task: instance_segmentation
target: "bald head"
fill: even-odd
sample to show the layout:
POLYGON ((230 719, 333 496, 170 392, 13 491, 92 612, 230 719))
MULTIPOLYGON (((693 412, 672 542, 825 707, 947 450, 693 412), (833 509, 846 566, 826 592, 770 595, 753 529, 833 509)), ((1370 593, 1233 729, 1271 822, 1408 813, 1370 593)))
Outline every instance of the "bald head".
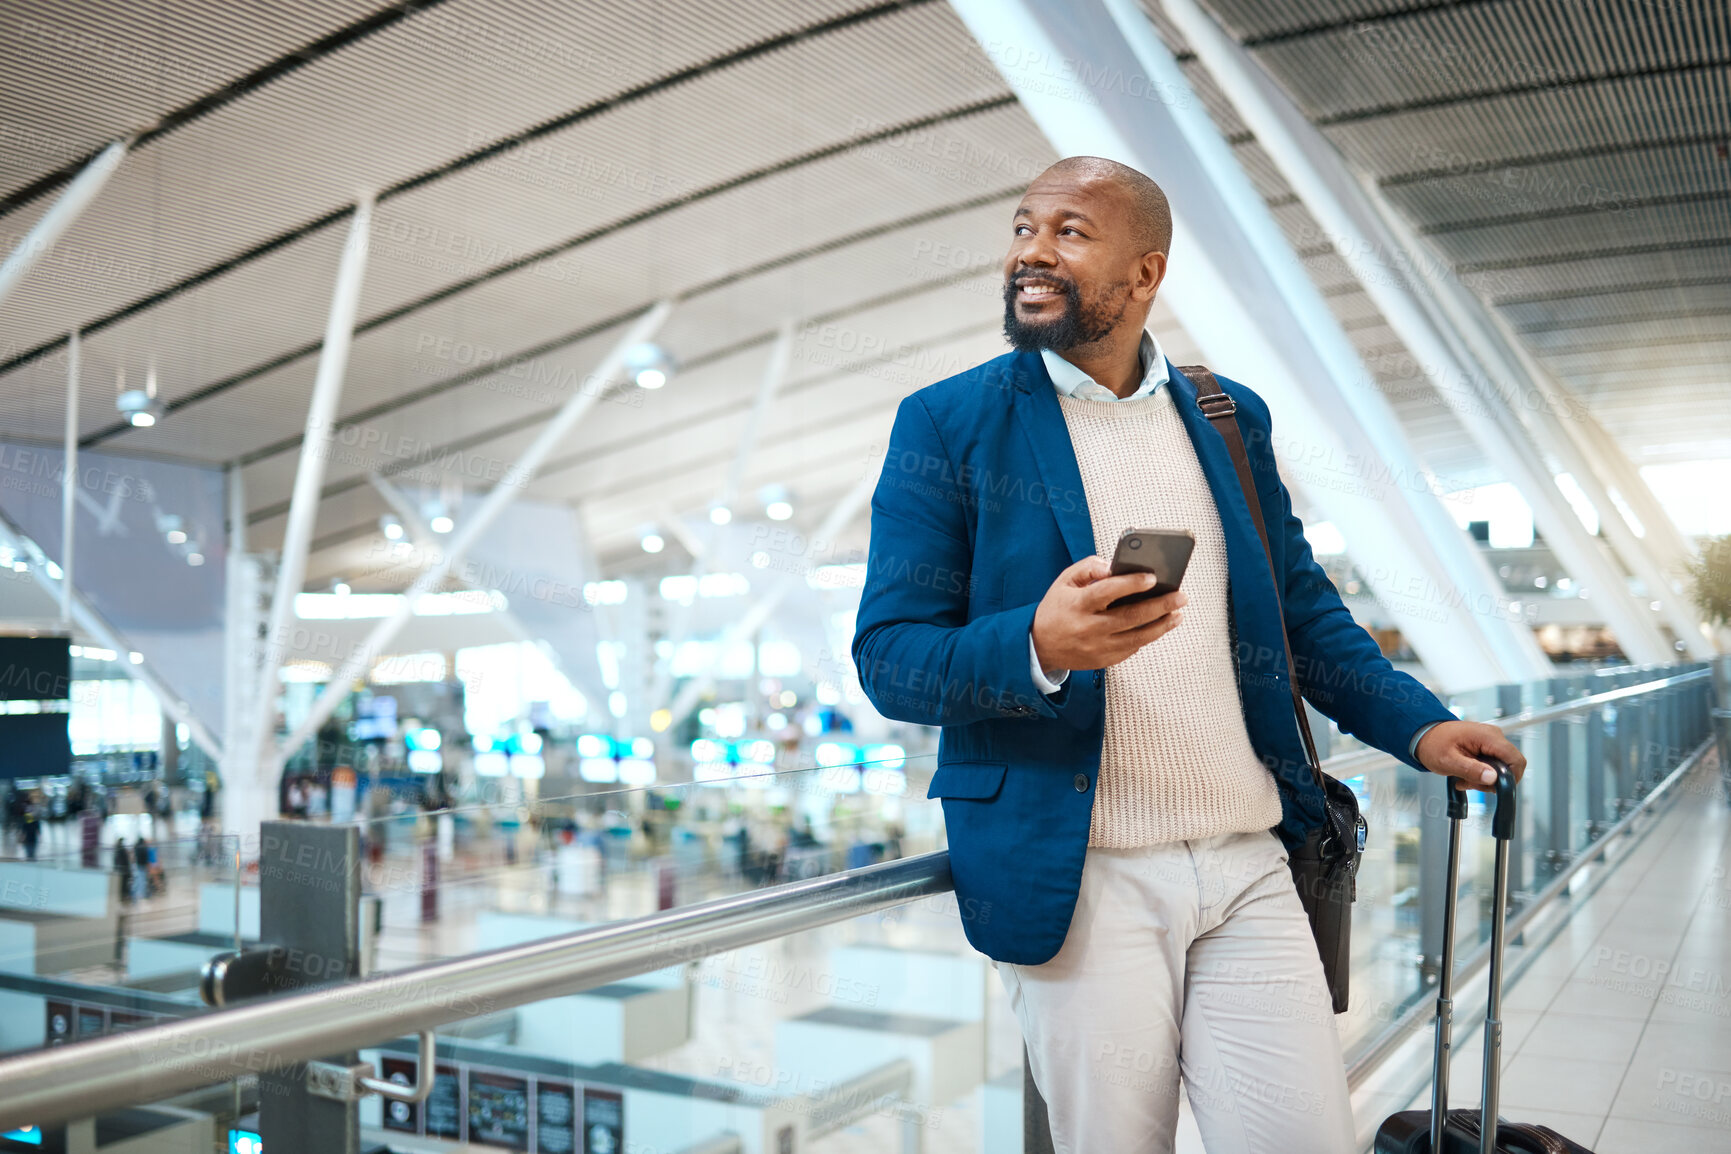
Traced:
POLYGON ((1144 250, 1169 254, 1172 232, 1172 221, 1168 200, 1159 185, 1144 173, 1114 160, 1091 156, 1076 156, 1060 160, 1044 171, 1029 188, 1056 182, 1115 186, 1129 199, 1129 217, 1135 230, 1133 242, 1144 250))
POLYGON ((1092 156, 1067 158, 1046 169, 1026 190, 1012 217, 1013 237, 1005 265, 1005 334, 1014 347, 1075 352, 1082 359, 1100 353, 1115 361, 1120 353, 1133 358, 1166 267, 1173 227, 1168 202, 1158 185, 1144 174, 1117 161, 1092 156))

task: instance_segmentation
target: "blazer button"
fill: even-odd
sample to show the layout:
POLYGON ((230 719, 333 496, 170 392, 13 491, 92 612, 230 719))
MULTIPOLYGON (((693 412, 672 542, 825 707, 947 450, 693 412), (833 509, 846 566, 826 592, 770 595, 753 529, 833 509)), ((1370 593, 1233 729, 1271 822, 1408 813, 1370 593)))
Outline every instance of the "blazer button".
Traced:
POLYGON ((1086 793, 1089 787, 1089 779, 1087 774, 1079 773, 1074 776, 1073 782, 1075 790, 1080 793, 1086 793))

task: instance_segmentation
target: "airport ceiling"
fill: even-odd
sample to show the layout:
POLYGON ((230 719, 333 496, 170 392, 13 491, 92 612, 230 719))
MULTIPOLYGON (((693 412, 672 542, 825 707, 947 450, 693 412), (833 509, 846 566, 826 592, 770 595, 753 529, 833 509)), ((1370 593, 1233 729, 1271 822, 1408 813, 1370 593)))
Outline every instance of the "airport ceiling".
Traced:
MULTIPOLYGON (((464 486, 471 502, 523 448, 634 317, 658 298, 679 302, 660 338, 682 365, 665 389, 623 392, 593 409, 528 490, 532 499, 578 507, 605 569, 664 563, 636 549, 638 526, 701 514, 723 488, 780 325, 798 326, 793 363, 745 472, 743 492, 784 484, 807 530, 870 468, 904 394, 1001 351, 998 264, 1014 197, 1055 154, 953 12, 938 0, 733 0, 729 3, 495 0, 304 0, 294 5, 24 3, 0 15, 0 232, 15 245, 89 156, 126 133, 144 133, 114 178, 0 313, 0 416, 9 435, 57 442, 63 430, 66 331, 82 329, 81 436, 87 447, 242 465, 253 548, 280 542, 333 282, 358 188, 378 192, 371 248, 308 582, 355 573, 375 551, 384 501, 367 479, 376 470, 414 494, 464 486), (136 388, 153 365, 168 416, 148 430, 117 423, 116 375, 136 388)), ((1315 122, 1644 464, 1731 440, 1730 32, 1722 2, 1303 3, 1213 0, 1212 9, 1315 122)), ((1159 12, 1160 26, 1348 331, 1377 371, 1431 469, 1462 481, 1496 478, 1452 415, 1398 368, 1400 345, 1159 12)), ((1197 352, 1163 309, 1154 324, 1179 363, 1197 352)))

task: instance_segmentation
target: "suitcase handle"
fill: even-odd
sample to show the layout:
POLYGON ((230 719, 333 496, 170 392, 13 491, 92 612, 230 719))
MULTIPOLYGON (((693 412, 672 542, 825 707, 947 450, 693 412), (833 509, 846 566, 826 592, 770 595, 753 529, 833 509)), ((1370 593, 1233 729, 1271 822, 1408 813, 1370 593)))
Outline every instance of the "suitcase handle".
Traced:
POLYGON ((1487 759, 1489 764, 1497 770, 1496 795, 1496 804, 1492 819, 1492 836, 1500 841, 1507 842, 1512 839, 1517 821, 1516 782, 1505 764, 1487 759))
POLYGON ((1452 1051, 1452 983, 1454 966, 1455 912, 1458 899, 1458 874, 1461 823, 1468 813, 1468 791, 1457 787, 1453 779, 1444 779, 1449 827, 1445 884, 1443 940, 1439 967, 1433 1064, 1433 1081, 1430 1119, 1432 1152, 1444 1150, 1452 1051))
MULTIPOLYGON (((1508 854, 1517 819, 1515 780, 1503 763, 1485 759, 1497 771, 1496 802, 1490 829, 1497 845, 1493 886, 1493 920, 1486 1025, 1481 1154, 1495 1154, 1497 1102, 1500 1085, 1501 991, 1504 924, 1506 920, 1508 854)), ((1451 780, 1445 781, 1449 826, 1442 954, 1439 969, 1431 1112, 1431 1152, 1444 1152, 1452 1045, 1452 990, 1461 824, 1468 814, 1468 794, 1451 780)))
POLYGON ((1507 918, 1509 855, 1517 821, 1516 781, 1506 765, 1487 757, 1486 762, 1497 771, 1496 804, 1490 829, 1495 843, 1491 937, 1487 979, 1488 993, 1485 1027, 1480 1154, 1496 1154, 1497 1126, 1500 1086, 1500 1056, 1502 1036, 1501 1012, 1505 926, 1507 918))

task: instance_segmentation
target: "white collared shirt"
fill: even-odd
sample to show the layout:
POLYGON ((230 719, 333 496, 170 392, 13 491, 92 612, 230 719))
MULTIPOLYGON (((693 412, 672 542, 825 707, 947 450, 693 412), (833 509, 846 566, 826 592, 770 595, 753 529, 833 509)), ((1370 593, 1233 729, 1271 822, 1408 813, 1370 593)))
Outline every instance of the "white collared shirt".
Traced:
POLYGON ((1063 396, 1087 400, 1113 402, 1140 400, 1154 394, 1156 390, 1170 381, 1167 359, 1157 339, 1144 329, 1139 349, 1139 364, 1143 375, 1138 388, 1128 397, 1119 397, 1110 389, 1098 383, 1085 372, 1052 350, 1041 350, 1040 355, 1057 392, 1063 396))

